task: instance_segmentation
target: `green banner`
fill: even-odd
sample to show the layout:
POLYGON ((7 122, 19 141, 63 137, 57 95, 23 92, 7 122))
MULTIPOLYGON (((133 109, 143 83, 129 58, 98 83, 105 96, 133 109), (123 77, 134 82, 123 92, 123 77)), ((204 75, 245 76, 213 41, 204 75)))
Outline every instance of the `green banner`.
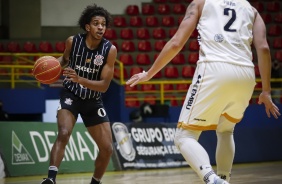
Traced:
MULTIPOLYGON (((50 152, 57 136, 57 123, 25 122, 0 122, 0 150, 2 157, 10 176, 40 175, 47 174, 50 157, 50 152)), ((66 148, 64 158, 59 169, 59 173, 89 172, 94 172, 94 162, 98 154, 98 147, 91 137, 84 125, 79 123, 80 124, 76 124, 66 148)), ((113 164, 111 160, 107 170, 112 172, 114 169, 113 164)))

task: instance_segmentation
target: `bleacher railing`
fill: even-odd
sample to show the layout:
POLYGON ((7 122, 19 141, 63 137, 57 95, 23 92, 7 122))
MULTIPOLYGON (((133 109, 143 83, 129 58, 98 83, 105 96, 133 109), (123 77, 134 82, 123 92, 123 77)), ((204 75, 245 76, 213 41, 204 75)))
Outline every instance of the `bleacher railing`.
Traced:
MULTIPOLYGON (((12 62, 1 61, 0 66, 0 83, 8 83, 11 89, 16 88, 16 83, 32 83, 35 87, 39 87, 42 85, 37 81, 36 81, 32 74, 32 69, 35 61, 29 58, 31 57, 40 57, 46 55, 55 56, 53 57, 58 57, 62 55, 62 53, 0 53, 0 57, 6 56, 10 56, 13 58, 12 62)), ((191 79, 179 80, 153 80, 139 84, 152 84, 160 86, 156 89, 158 90, 150 91, 139 90, 135 91, 125 91, 126 96, 129 95, 137 95, 140 101, 144 101, 143 94, 156 94, 158 100, 162 104, 164 104, 166 100, 169 100, 169 97, 166 97, 166 94, 180 94, 182 95, 177 95, 175 99, 179 101, 183 100, 183 96, 186 95, 187 90, 165 90, 164 86, 167 84, 192 84, 192 77, 191 79)), ((124 66, 122 62, 116 59, 116 65, 119 70, 119 77, 114 79, 118 83, 124 86, 126 82, 123 71, 124 70, 124 66)), ((282 89, 281 87, 275 88, 273 86, 272 90, 280 91, 280 94, 272 95, 273 98, 280 100, 281 98, 281 93, 282 89)), ((256 87, 252 99, 257 99, 260 91, 261 91, 261 87, 256 87)), ((276 79, 272 78, 270 83, 282 83, 282 78, 276 79)), ((256 79, 257 82, 261 82, 261 79, 256 79)), ((129 98, 125 101, 130 101, 133 100, 129 98)))

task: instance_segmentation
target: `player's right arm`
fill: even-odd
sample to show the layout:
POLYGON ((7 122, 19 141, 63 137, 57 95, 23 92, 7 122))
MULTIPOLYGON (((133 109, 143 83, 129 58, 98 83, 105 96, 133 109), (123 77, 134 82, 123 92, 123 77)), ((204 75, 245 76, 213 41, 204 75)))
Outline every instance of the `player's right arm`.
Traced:
POLYGON ((266 27, 264 22, 262 18, 255 8, 253 8, 254 11, 256 15, 253 27, 253 43, 255 47, 257 53, 258 59, 258 64, 261 78, 262 82, 262 92, 259 97, 259 102, 257 103, 261 104, 264 103, 266 112, 269 118, 271 113, 276 119, 280 115, 278 107, 272 102, 271 95, 271 87, 270 83, 271 73, 271 57, 269 45, 268 46, 266 35, 266 27))
POLYGON ((73 40, 73 36, 70 36, 70 38, 69 36, 65 42, 65 49, 63 54, 64 55, 58 58, 58 59, 60 63, 62 68, 64 68, 68 66, 69 62, 69 58, 71 50, 73 40))

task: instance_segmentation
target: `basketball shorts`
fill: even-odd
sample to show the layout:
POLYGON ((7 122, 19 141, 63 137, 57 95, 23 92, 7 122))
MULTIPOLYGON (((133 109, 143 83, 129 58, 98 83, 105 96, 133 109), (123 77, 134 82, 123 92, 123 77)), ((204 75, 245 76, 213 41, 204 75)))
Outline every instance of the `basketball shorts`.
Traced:
POLYGON ((75 117, 76 119, 78 118, 78 114, 80 114, 83 121, 86 127, 87 127, 99 124, 105 122, 109 122, 109 119, 105 109, 104 110, 103 102, 100 97, 99 100, 94 99, 82 99, 78 96, 77 96, 67 89, 65 88, 61 90, 60 99, 60 104, 58 110, 62 109, 66 109, 70 111, 75 117))
POLYGON ((221 116, 223 116, 231 122, 236 123, 240 122, 252 96, 255 85, 255 75, 253 67, 235 65, 233 64, 221 62, 202 62, 204 63, 199 63, 193 77, 192 83, 189 88, 180 114, 177 127, 179 128, 195 130, 215 130, 221 116))

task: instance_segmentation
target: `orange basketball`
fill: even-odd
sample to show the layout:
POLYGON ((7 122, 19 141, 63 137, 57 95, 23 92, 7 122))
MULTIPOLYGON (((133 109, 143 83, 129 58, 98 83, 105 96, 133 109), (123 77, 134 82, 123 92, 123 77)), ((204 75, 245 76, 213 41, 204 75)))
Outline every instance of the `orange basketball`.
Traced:
POLYGON ((32 72, 34 76, 40 83, 45 84, 51 84, 55 82, 60 78, 61 74, 61 66, 59 60, 52 56, 43 56, 36 60, 36 61, 34 65, 33 70, 32 72))

